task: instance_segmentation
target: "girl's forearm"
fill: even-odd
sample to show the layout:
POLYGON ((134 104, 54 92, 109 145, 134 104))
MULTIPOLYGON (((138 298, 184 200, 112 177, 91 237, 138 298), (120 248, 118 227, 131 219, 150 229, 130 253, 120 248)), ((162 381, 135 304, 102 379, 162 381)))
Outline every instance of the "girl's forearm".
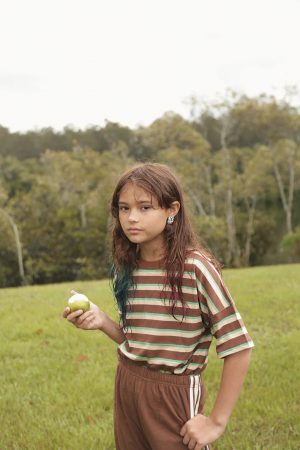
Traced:
POLYGON ((213 409, 210 416, 213 421, 218 424, 225 427, 228 421, 235 404, 239 396, 249 365, 251 354, 251 349, 247 349, 225 357, 220 387, 213 409))
POLYGON ((100 330, 103 332, 110 338, 117 343, 120 344, 126 340, 126 338, 119 325, 115 322, 106 314, 104 315, 103 324, 100 330))

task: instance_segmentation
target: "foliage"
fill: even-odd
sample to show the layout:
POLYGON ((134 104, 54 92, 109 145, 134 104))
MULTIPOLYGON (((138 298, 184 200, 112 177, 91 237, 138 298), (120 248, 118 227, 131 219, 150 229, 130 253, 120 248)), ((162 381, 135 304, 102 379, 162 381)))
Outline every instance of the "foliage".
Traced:
POLYGON ((282 240, 282 246, 285 251, 291 256, 297 260, 300 256, 300 225, 298 225, 293 233, 285 235, 282 240))
POLYGON ((104 127, 91 127, 85 130, 78 130, 66 126, 61 133, 49 128, 22 133, 12 133, 6 128, 0 126, 0 286, 8 286, 100 278, 107 275, 110 263, 110 230, 109 201, 115 182, 124 169, 139 161, 154 161, 167 164, 175 171, 182 185, 194 225, 200 238, 216 255, 226 267, 255 265, 293 261, 299 261, 300 256, 295 241, 292 247, 285 243, 294 236, 294 224, 300 221, 300 115, 298 110, 286 102, 265 96, 251 98, 231 93, 228 98, 209 104, 194 101, 191 121, 171 112, 167 113, 148 126, 132 130, 117 123, 107 122, 104 127), (21 256, 17 254, 16 231, 20 237, 21 256), (24 263, 25 277, 21 277, 19 256, 24 263), (286 233, 291 236, 284 240, 284 252, 279 244, 286 233))

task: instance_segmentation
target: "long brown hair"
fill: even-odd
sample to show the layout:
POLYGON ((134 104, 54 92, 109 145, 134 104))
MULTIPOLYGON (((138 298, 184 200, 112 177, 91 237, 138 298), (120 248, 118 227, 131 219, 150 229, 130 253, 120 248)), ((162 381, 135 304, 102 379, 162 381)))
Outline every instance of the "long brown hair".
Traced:
POLYGON ((168 292, 164 290, 162 295, 167 296, 173 301, 173 311, 178 299, 182 302, 184 317, 185 313, 185 303, 182 293, 182 284, 185 260, 189 253, 196 249, 210 260, 215 267, 220 271, 220 265, 213 255, 200 243, 192 228, 190 220, 186 210, 183 193, 178 180, 174 173, 166 165, 155 163, 142 163, 134 166, 125 172, 118 181, 111 199, 111 211, 113 218, 112 243, 112 252, 113 266, 112 277, 113 287, 120 311, 123 324, 126 324, 126 302, 128 289, 132 282, 132 272, 137 266, 139 255, 139 249, 138 244, 132 243, 123 232, 119 219, 119 198, 121 190, 127 183, 132 182, 156 198, 160 207, 168 209, 174 201, 180 202, 180 208, 172 225, 167 224, 164 230, 165 244, 164 267, 166 271, 165 287, 170 286, 172 290, 168 292))

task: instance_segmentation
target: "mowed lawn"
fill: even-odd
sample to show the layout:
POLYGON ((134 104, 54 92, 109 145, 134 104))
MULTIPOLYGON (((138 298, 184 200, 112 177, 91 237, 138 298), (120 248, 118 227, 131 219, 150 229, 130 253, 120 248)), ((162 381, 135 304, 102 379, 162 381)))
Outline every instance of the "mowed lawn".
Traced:
MULTIPOLYGON (((0 289, 0 450, 6 450, 111 450, 115 449, 113 434, 113 395, 117 345, 100 332, 78 330, 61 317, 70 289, 85 293, 106 312, 117 320, 117 314, 108 281, 101 281, 68 283, 7 289, 0 289)), ((251 364, 243 390, 225 433, 214 445, 214 450, 297 450, 300 446, 300 264, 229 270, 224 270, 224 277, 255 343, 251 364)), ((208 396, 205 413, 209 414, 217 391, 223 363, 218 359, 212 345, 209 364, 204 375, 208 396)))

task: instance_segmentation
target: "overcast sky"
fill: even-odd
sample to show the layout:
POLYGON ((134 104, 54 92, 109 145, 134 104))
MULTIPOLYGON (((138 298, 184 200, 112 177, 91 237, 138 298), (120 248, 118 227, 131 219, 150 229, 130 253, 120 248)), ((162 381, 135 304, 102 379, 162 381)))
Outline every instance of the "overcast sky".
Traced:
POLYGON ((41 0, 0 0, 0 124, 15 132, 50 126, 58 130, 67 125, 83 128, 92 125, 104 125, 106 119, 130 126, 147 125, 167 111, 173 110, 188 118, 189 109, 184 101, 192 95, 209 100, 231 88, 253 96, 261 93, 280 94, 285 85, 300 85, 299 45, 300 41, 300 0, 41 0))

